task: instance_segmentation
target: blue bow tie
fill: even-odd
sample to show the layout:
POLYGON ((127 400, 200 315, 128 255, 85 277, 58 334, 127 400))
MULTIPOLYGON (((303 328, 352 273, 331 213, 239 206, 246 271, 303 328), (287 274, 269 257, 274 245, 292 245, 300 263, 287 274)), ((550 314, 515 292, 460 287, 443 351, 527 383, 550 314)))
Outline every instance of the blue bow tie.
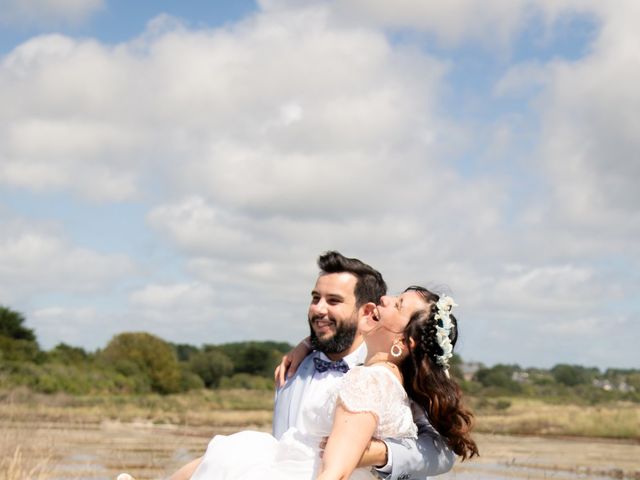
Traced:
POLYGON ((321 359, 317 357, 313 359, 315 366, 315 370, 321 373, 325 372, 329 370, 339 371, 345 373, 349 370, 349 366, 342 359, 334 362, 321 359))

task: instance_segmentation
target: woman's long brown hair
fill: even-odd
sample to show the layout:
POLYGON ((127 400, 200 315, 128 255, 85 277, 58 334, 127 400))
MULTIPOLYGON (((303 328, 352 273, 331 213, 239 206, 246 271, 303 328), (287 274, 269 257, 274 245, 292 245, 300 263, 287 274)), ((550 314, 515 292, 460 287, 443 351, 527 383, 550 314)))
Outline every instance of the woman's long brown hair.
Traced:
MULTIPOLYGON (((443 352, 436 340, 436 328, 439 322, 435 318, 437 311, 436 303, 439 296, 421 287, 411 287, 407 290, 415 291, 423 296, 429 307, 414 313, 404 331, 405 341, 409 348, 410 354, 402 363, 401 368, 404 380, 404 386, 410 398, 426 410, 430 423, 445 439, 449 447, 464 460, 479 455, 478 447, 470 435, 473 424, 473 413, 463 405, 462 392, 454 379, 449 377, 446 370, 436 360, 443 352)), ((449 337, 454 347, 457 340, 458 334, 457 321, 454 316, 450 315, 453 325, 449 337)))

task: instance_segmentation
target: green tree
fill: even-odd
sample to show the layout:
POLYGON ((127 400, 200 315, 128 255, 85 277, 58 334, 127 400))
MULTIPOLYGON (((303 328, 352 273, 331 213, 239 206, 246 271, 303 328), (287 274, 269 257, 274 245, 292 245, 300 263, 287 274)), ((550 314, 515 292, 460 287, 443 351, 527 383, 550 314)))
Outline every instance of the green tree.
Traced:
POLYGON ((513 379, 513 372, 520 371, 520 367, 516 365, 507 365, 499 364, 489 368, 482 368, 477 371, 475 377, 484 387, 493 387, 505 390, 511 393, 519 393, 522 389, 521 385, 514 380, 513 379))
POLYGON ((174 349, 176 353, 177 357, 180 362, 188 362, 191 356, 199 352, 198 348, 192 345, 188 344, 179 344, 171 343, 171 345, 174 349))
POLYGON ((76 347, 63 343, 59 343, 47 354, 50 360, 62 363, 71 364, 81 364, 87 362, 90 358, 88 353, 82 347, 76 347))
POLYGON ((137 332, 133 333, 123 333, 114 337, 100 355, 107 361, 113 364, 117 369, 126 374, 134 373, 132 369, 137 370, 149 379, 152 390, 161 393, 171 393, 179 391, 181 386, 181 371, 174 351, 170 344, 160 338, 145 332, 137 332))
POLYGON ((288 351, 291 347, 288 344, 280 342, 239 342, 237 343, 231 343, 218 346, 204 346, 205 350, 212 349, 218 349, 227 355, 232 361, 234 365, 234 373, 243 373, 268 377, 272 376, 274 368, 279 362, 283 353, 288 351))
POLYGON ((40 350, 34 331, 24 326, 25 320, 24 316, 19 312, 12 310, 8 307, 0 306, 0 359, 7 360, 40 362, 44 361, 44 354, 40 350))
POLYGON ((208 351, 199 352, 191 355, 189 362, 189 369, 200 377, 207 388, 214 388, 218 387, 222 377, 232 374, 234 369, 234 365, 227 355, 217 350, 206 350, 208 351))
POLYGON ((459 381, 463 381, 464 377, 462 369, 463 361, 459 355, 454 353, 452 357, 449 362, 450 368, 450 374, 459 381))
POLYGON ((577 365, 559 364, 551 368, 551 372, 556 382, 563 384, 570 387, 589 384, 594 380, 600 371, 596 368, 589 368, 577 365))
POLYGON ((37 342, 25 340, 18 340, 3 336, 0 335, 0 360, 42 363, 45 359, 45 355, 39 348, 37 342))
POLYGON ((21 313, 0 305, 0 335, 16 340, 24 340, 34 342, 36 341, 36 337, 34 331, 23 326, 25 319, 21 313))

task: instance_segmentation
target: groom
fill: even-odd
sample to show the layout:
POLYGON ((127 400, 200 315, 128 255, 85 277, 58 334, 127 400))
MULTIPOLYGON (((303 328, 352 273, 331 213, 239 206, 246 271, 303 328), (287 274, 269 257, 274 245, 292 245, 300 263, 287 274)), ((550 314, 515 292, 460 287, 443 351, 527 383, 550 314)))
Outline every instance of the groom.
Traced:
MULTIPOLYGON (((360 260, 346 257, 337 252, 327 252, 319 257, 318 262, 321 272, 314 287, 308 313, 311 346, 315 351, 304 360, 294 375, 277 391, 273 422, 273 434, 278 440, 288 428, 295 427, 304 432, 305 427, 301 420, 301 412, 309 401, 320 392, 332 387, 348 369, 363 362, 367 354, 362 335, 358 328, 360 319, 371 314, 370 303, 377 304, 386 292, 386 285, 380 273, 360 260)), ((412 408, 419 433, 418 439, 386 440, 372 440, 358 466, 374 466, 379 476, 387 480, 422 479, 429 475, 438 475, 450 470, 456 457, 430 423, 422 409, 412 408)))

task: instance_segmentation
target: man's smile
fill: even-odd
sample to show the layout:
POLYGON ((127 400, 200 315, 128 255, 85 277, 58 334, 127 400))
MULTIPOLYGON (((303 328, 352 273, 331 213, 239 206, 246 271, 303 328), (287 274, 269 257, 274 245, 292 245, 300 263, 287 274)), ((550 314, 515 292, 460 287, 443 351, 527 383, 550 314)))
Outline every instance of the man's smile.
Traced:
POLYGON ((329 331, 333 329, 335 325, 335 322, 331 320, 327 319, 321 319, 317 318, 312 320, 313 325, 315 326, 315 330, 318 332, 325 332, 329 331))

